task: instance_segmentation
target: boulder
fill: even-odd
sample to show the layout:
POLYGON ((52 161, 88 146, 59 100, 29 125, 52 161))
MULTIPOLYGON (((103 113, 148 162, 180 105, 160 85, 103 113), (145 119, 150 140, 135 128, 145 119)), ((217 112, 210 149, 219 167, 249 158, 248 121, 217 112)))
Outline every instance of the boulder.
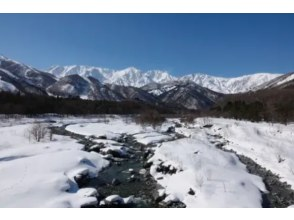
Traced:
POLYGON ((174 133, 175 131, 175 127, 174 126, 170 126, 170 128, 169 126, 166 132, 169 133, 174 133))
POLYGON ((140 169, 139 174, 144 175, 148 172, 147 171, 146 169, 140 169))
POLYGON ((124 199, 118 195, 112 195, 107 197, 102 201, 105 201, 105 204, 108 205, 119 205, 124 204, 124 199))

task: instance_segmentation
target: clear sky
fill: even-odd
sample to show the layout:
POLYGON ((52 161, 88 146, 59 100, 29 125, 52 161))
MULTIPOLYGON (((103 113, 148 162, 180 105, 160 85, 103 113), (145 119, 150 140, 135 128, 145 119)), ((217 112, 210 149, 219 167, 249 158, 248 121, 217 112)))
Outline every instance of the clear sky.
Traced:
POLYGON ((38 68, 45 69, 53 65, 68 65, 77 64, 90 65, 118 69, 133 66, 143 70, 156 69, 161 69, 169 71, 174 75, 180 75, 197 72, 207 73, 212 75, 229 77, 258 72, 276 72, 281 73, 294 71, 294 14, 0 14, 0 54, 20 61, 38 68))

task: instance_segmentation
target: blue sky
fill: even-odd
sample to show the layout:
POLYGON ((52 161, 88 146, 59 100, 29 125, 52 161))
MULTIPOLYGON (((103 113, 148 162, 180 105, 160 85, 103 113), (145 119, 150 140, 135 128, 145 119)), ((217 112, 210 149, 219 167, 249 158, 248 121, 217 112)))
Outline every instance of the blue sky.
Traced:
POLYGON ((196 72, 201 72, 213 75, 229 77, 258 72, 287 72, 294 71, 294 14, 0 14, 0 54, 20 61, 38 68, 45 69, 53 65, 63 65, 80 64, 98 66, 119 69, 134 66, 143 70, 154 69, 161 69, 169 71, 174 75, 181 75, 196 72))

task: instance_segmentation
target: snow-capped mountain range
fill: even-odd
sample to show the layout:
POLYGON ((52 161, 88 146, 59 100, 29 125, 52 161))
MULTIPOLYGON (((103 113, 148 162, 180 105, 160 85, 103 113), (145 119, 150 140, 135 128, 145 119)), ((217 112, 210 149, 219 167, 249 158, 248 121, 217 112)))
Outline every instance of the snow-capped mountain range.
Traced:
POLYGON ((289 72, 291 73, 284 74, 269 81, 268 81, 257 87, 257 89, 264 89, 277 88, 281 88, 279 89, 294 87, 294 72, 289 72))
POLYGON ((134 67, 127 68, 122 70, 114 70, 105 68, 84 66, 72 66, 56 66, 49 69, 48 72, 58 77, 61 77, 74 74, 86 77, 90 76, 99 80, 100 82, 125 86, 141 87, 151 83, 166 83, 174 81, 191 81, 203 87, 205 87, 216 92, 227 94, 245 92, 252 90, 266 82, 267 82, 283 74, 259 73, 232 78, 227 78, 211 76, 206 74, 198 73, 191 74, 180 77, 171 76, 167 71, 156 70, 152 70, 144 72, 134 67))
POLYGON ((125 86, 141 87, 152 82, 160 83, 164 83, 176 80, 176 77, 171 76, 167 71, 153 70, 144 72, 134 67, 130 67, 122 70, 114 70, 105 68, 85 66, 78 66, 72 65, 74 66, 59 66, 51 67, 48 72, 58 77, 62 77, 75 74, 79 75, 83 77, 88 77, 90 76, 97 79, 103 83, 114 84, 118 85, 125 86))
POLYGON ((192 74, 179 77, 172 76, 168 72, 158 70, 142 71, 133 67, 128 68, 121 70, 115 70, 97 67, 79 66, 56 66, 51 68, 47 71, 42 71, 13 60, 0 55, 0 91, 17 92, 25 94, 31 94, 46 95, 62 97, 79 97, 83 99, 116 101, 131 100, 143 102, 155 105, 166 105, 170 106, 175 105, 182 108, 193 109, 206 108, 211 106, 221 97, 225 94, 245 92, 253 90, 275 87, 273 85, 279 85, 279 88, 283 88, 284 83, 293 85, 293 74, 277 74, 261 73, 243 76, 235 78, 224 78, 211 76, 203 74, 192 74))
POLYGON ((222 93, 227 94, 241 93, 253 90, 256 90, 256 88, 264 83, 282 75, 282 74, 260 73, 253 74, 249 75, 239 76, 241 77, 230 78, 216 77, 204 74, 196 73, 197 74, 192 74, 181 77, 180 80, 189 80, 194 82, 197 84, 210 89, 214 91, 222 93))

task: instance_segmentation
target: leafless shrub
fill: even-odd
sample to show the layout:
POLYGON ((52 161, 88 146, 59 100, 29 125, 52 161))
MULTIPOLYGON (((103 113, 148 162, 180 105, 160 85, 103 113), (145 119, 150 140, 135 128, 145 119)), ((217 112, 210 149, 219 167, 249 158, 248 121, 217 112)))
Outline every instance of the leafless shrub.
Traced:
POLYGON ((204 117, 202 118, 203 124, 204 125, 208 125, 212 123, 212 120, 210 118, 204 117))
POLYGON ((259 136, 261 135, 261 133, 259 129, 257 128, 254 129, 256 134, 259 136))
POLYGON ((53 138, 53 134, 50 135, 49 129, 48 129, 47 125, 39 123, 35 124, 34 124, 29 127, 26 132, 26 135, 30 141, 32 139, 34 140, 38 142, 39 142, 43 139, 49 134, 49 138, 51 139, 53 138))
POLYGON ((106 116, 108 115, 101 115, 101 122, 105 124, 109 124, 110 121, 108 117, 106 116))
POLYGON ((194 122, 195 116, 191 114, 186 114, 188 115, 183 115, 185 116, 181 117, 180 122, 186 124, 184 125, 191 124, 194 122))
POLYGON ((123 117, 123 120, 125 124, 129 124, 133 122, 133 120, 132 116, 127 116, 123 117))
POLYGON ((152 126, 154 128, 161 125, 165 120, 166 120, 164 116, 163 116, 158 112, 155 110, 146 110, 146 111, 142 113, 137 117, 136 116, 135 121, 138 125, 139 124, 144 127, 147 126, 152 126))
POLYGON ((49 129, 49 140, 52 141, 53 139, 53 133, 51 129, 49 129))
POLYGON ((282 163, 284 160, 285 162, 285 160, 282 155, 283 154, 282 150, 277 150, 275 156, 278 162, 278 163, 282 163))

